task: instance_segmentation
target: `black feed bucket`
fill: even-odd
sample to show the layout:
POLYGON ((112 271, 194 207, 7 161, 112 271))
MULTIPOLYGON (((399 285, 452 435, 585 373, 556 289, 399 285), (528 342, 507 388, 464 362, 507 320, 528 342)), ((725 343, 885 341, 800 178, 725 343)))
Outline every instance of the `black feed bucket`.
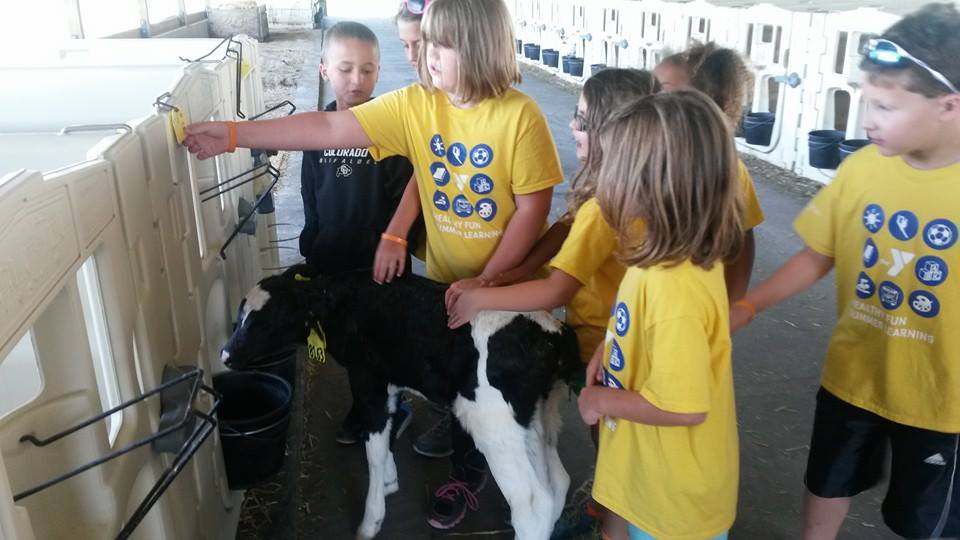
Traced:
POLYGON ((555 50, 551 49, 545 49, 541 51, 543 64, 549 67, 556 68, 559 66, 559 52, 555 50))
POLYGON ((265 373, 247 371, 221 373, 213 377, 214 389, 222 395, 222 401, 218 413, 220 435, 229 487, 233 490, 247 489, 263 481, 282 469, 285 454, 286 434, 290 419, 292 391, 290 385, 280 377, 265 373))
POLYGON ((238 369, 236 371, 251 371, 267 373, 281 377, 290 385, 292 389, 296 388, 296 350, 282 351, 259 359, 254 363, 238 369))
POLYGON ((840 160, 838 148, 839 144, 844 138, 844 132, 836 130, 815 130, 809 132, 808 138, 809 150, 809 164, 813 167, 824 169, 835 169, 838 165, 840 160))
POLYGON ((575 57, 568 55, 562 57, 561 61, 562 73, 570 73, 570 60, 575 57))
POLYGON ((775 114, 767 112, 751 112, 746 115, 743 123, 746 142, 753 145, 766 146, 770 145, 775 119, 775 114))
POLYGON ((861 148, 870 144, 869 139, 851 139, 842 141, 838 146, 840 163, 847 157, 861 148))
POLYGON ((515 42, 516 42, 517 54, 523 54, 523 47, 522 40, 520 39, 516 39, 515 42))
POLYGON ((604 69, 608 66, 607 65, 603 63, 599 63, 595 64, 590 64, 590 69, 591 75, 595 74, 604 69))
POLYGON ((525 56, 529 59, 536 61, 540 59, 540 46, 537 44, 524 44, 525 56))
POLYGON ((574 57, 569 59, 569 74, 573 76, 579 77, 583 77, 584 58, 574 57))

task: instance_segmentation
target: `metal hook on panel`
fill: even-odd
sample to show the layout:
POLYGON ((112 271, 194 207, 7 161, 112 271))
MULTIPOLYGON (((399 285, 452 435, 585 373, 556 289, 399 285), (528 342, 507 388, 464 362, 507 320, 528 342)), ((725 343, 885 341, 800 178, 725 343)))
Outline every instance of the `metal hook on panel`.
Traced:
POLYGON ((225 38, 216 45, 211 51, 206 54, 195 59, 189 59, 182 56, 177 57, 182 61, 192 63, 198 62, 204 60, 209 57, 227 42, 233 39, 232 37, 227 37, 229 38, 225 38))
POLYGON ((224 57, 230 57, 236 59, 236 114, 238 118, 246 119, 246 115, 242 112, 241 107, 242 68, 243 64, 243 43, 231 37, 224 57), (237 50, 231 47, 236 44, 237 50))
POLYGON ((219 252, 221 259, 226 260, 226 249, 238 235, 243 227, 253 216, 268 197, 271 196, 273 189, 279 181, 280 172, 270 164, 266 173, 273 177, 273 181, 269 185, 259 196, 248 214, 242 218, 224 243, 219 252))
POLYGON ((202 196, 214 191, 217 191, 214 194, 201 199, 201 202, 206 202, 215 199, 256 179, 266 174, 274 174, 270 171, 276 171, 270 163, 266 162, 261 164, 221 182, 198 192, 198 195, 202 196), (220 191, 219 188, 263 168, 268 169, 247 179, 220 191))
POLYGON ((72 125, 63 127, 59 132, 60 135, 66 135, 79 132, 89 132, 115 130, 132 133, 133 129, 130 125, 123 123, 111 123, 107 124, 94 124, 72 125))
POLYGON ((796 72, 793 72, 788 75, 778 76, 773 78, 776 82, 788 85, 789 87, 794 88, 798 87, 801 84, 802 80, 796 72))
POLYGON ((289 106, 290 110, 287 114, 287 116, 294 114, 297 108, 295 104, 288 100, 284 100, 284 101, 267 109, 260 113, 248 119, 248 120, 253 121, 258 119, 265 115, 285 106, 289 106))
POLYGON ((173 96, 170 92, 165 92, 157 97, 152 105, 160 111, 166 112, 173 111, 177 111, 181 110, 177 107, 168 103, 167 100, 173 96))

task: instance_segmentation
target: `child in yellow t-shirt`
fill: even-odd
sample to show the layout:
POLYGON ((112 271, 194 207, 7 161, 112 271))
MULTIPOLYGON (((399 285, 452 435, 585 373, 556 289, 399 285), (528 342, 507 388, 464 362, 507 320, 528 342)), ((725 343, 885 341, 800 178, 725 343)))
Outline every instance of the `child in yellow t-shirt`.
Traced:
MULTIPOLYGON (((559 158, 544 115, 533 100, 511 86, 520 81, 511 16, 502 0, 433 0, 425 10, 421 24, 423 43, 418 64, 419 83, 384 95, 347 111, 296 114, 282 119, 240 123, 216 122, 189 125, 185 145, 202 160, 232 150, 238 146, 271 149, 310 149, 368 147, 375 160, 402 154, 413 163, 427 234, 426 274, 431 279, 451 284, 447 297, 452 301, 458 292, 476 286, 521 262, 545 229, 554 186, 563 180, 559 158)), ((452 480, 436 491, 429 523, 436 528, 448 529, 463 520, 469 503, 486 481, 486 465, 467 434, 454 422, 454 447, 452 480)), ((404 244, 403 238, 386 238, 404 244)))
MULTIPOLYGON (((713 42, 693 47, 686 51, 668 57, 655 67, 654 73, 665 91, 692 87, 705 93, 723 110, 731 130, 739 123, 749 80, 751 76, 739 53, 729 48, 719 48, 713 42)), ((746 293, 752 272, 755 253, 755 242, 753 230, 765 220, 751 176, 744 163, 738 159, 738 169, 743 209, 744 244, 740 254, 725 268, 729 299, 735 300, 740 298, 746 293)))
POLYGON ((735 518, 738 480, 738 448, 733 390, 727 295, 722 262, 739 253, 742 238, 736 151, 719 108, 702 93, 683 90, 646 97, 622 107, 609 119, 599 138, 604 157, 597 180, 597 199, 604 216, 617 233, 623 259, 628 267, 618 290, 604 345, 597 351, 587 368, 587 385, 578 397, 581 416, 590 426, 599 422, 601 435, 592 496, 608 510, 604 518, 604 534, 613 539, 724 539, 735 518), (644 222, 643 234, 637 234, 638 220, 644 222))
POLYGON ((815 412, 805 480, 804 535, 809 538, 836 538, 853 497, 877 485, 885 475, 885 463, 893 460, 882 510, 885 523, 899 536, 910 538, 957 538, 960 534, 960 371, 960 282, 954 274, 960 266, 960 52, 960 13, 954 5, 933 4, 905 17, 867 45, 863 61, 864 130, 873 143, 846 159, 833 179, 798 216, 793 226, 807 245, 764 282, 751 291, 731 311, 731 326, 738 329, 760 311, 803 291, 835 268, 837 321, 828 346, 815 412))

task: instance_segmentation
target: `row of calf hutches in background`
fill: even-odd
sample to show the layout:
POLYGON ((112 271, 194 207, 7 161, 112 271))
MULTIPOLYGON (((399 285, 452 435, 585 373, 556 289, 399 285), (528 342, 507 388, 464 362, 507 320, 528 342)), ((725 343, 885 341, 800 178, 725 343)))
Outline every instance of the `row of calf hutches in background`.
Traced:
MULTIPOLYGON (((25 434, 43 439, 158 387, 165 379, 164 365, 204 369, 203 384, 223 368, 218 355, 244 293, 264 275, 279 270, 276 229, 269 189, 277 174, 264 155, 242 150, 207 161, 196 160, 177 141, 182 126, 196 121, 253 119, 264 110, 257 41, 241 36, 225 40, 74 40, 55 50, 25 54, 0 66, 0 244, 0 470, 0 538, 109 538, 117 534, 161 480, 175 458, 160 452, 136 451, 34 494, 32 487, 158 432, 160 428, 160 399, 143 400, 50 445, 25 443, 25 434)), ((240 495, 227 487, 217 436, 198 448, 177 478, 133 532, 133 537, 171 539, 235 535, 240 495)), ((209 407, 213 399, 201 394, 198 400, 209 407)))
POLYGON ((841 159, 867 143, 860 125, 864 107, 859 82, 860 51, 865 42, 898 20, 899 16, 869 8, 828 13, 795 12, 764 4, 743 8, 721 7, 699 0, 687 3, 652 0, 591 1, 583 0, 516 0, 508 3, 512 9, 518 40, 518 53, 525 63, 539 65, 569 82, 579 83, 603 67, 633 67, 651 70, 666 56, 684 50, 691 43, 712 41, 740 52, 747 62, 754 79, 737 139, 738 149, 818 182, 828 183, 841 159))

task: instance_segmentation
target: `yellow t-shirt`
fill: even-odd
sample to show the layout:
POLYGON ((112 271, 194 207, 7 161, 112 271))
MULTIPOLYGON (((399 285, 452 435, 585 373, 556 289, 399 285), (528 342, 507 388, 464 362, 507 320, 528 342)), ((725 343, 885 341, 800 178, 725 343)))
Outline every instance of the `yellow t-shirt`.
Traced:
POLYGON ((960 249, 957 224, 960 219, 960 164, 924 171, 912 168, 899 157, 883 157, 875 147, 867 147, 846 159, 830 185, 821 190, 797 218, 794 228, 812 250, 835 259, 838 322, 830 339, 821 384, 837 397, 893 421, 920 428, 951 433, 960 432, 960 279, 960 249))
POLYGON ((740 187, 744 214, 743 217, 743 230, 746 231, 750 230, 761 224, 764 220, 764 215, 759 202, 751 176, 743 161, 738 159, 738 168, 740 187))
POLYGON ((614 253, 618 245, 617 234, 604 219, 596 198, 591 198, 580 207, 575 216, 569 233, 560 250, 550 263, 553 268, 563 271, 581 283, 582 287, 567 306, 566 322, 577 332, 582 361, 587 362, 601 342, 609 319, 610 308, 616 295, 617 289, 626 269, 616 258, 614 253))
POLYGON ((738 445, 732 375, 728 307, 723 266, 717 263, 709 272, 687 261, 673 267, 628 268, 619 289, 609 325, 603 367, 606 386, 637 392, 661 410, 678 413, 708 413, 704 422, 692 427, 661 427, 608 418, 600 419, 600 443, 593 494, 597 501, 659 540, 704 540, 729 530, 735 519, 739 473, 738 445))
POLYGON ((350 109, 373 142, 370 154, 378 160, 394 155, 403 155, 413 163, 417 177, 427 236, 427 277, 446 283, 478 275, 496 248, 506 226, 516 209, 514 196, 529 194, 550 188, 563 180, 559 157, 544 115, 532 99, 515 89, 510 89, 498 98, 487 99, 471 109, 460 109, 453 106, 443 92, 430 93, 419 84, 414 84, 350 109))

